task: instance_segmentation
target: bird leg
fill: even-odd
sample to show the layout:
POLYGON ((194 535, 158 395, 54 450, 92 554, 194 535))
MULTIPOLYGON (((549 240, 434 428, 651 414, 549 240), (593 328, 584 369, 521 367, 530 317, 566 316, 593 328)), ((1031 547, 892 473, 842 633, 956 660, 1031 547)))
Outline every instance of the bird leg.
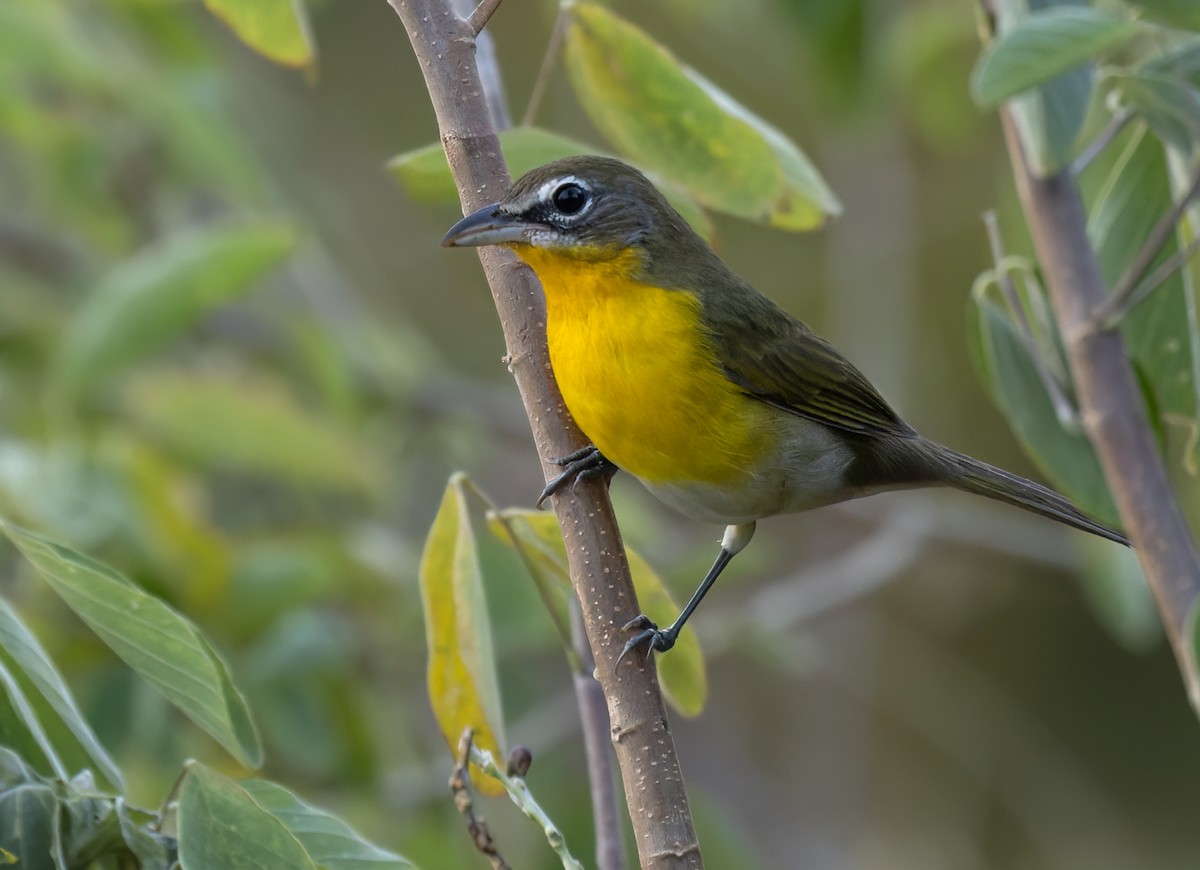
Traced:
POLYGON ((683 626, 733 557, 748 544, 755 530, 755 522, 728 526, 722 539, 720 551, 701 583, 672 625, 665 630, 659 629, 655 623, 642 613, 623 626, 624 631, 639 631, 626 644, 618 658, 618 663, 630 652, 644 645, 648 651, 665 652, 673 647, 683 626))
POLYGON ((580 481, 603 476, 609 481, 616 474, 618 467, 606 458, 600 452, 594 445, 590 444, 565 456, 551 460, 557 465, 563 467, 563 471, 547 483, 535 503, 539 508, 547 498, 560 492, 567 483, 571 484, 572 490, 580 481))

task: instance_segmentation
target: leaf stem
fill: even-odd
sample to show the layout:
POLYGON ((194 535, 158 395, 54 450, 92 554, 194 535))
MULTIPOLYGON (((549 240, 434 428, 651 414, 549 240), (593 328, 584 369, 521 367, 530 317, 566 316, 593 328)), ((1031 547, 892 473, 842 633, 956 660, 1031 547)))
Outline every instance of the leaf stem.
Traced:
POLYGON ((1128 311, 1136 303, 1133 299, 1140 281, 1171 237, 1183 213, 1200 193, 1200 166, 1198 166, 1185 193, 1169 212, 1163 215, 1151 231, 1129 266, 1119 279, 1112 292, 1096 310, 1093 315, 1093 324, 1107 330, 1120 319, 1121 313, 1128 311))
POLYGON ((542 100, 550 74, 558 57, 565 34, 569 4, 560 4, 552 31, 548 40, 540 68, 531 91, 528 103, 520 122, 523 127, 531 125, 542 100))
POLYGON ((513 802, 530 818, 540 825, 547 840, 553 850, 559 857, 564 870, 584 870, 583 864, 573 857, 567 848, 565 838, 554 823, 533 797, 523 777, 510 776, 498 767, 490 751, 477 749, 464 734, 464 739, 471 761, 481 770, 502 784, 513 802))
POLYGON ((1070 170, 1076 177, 1080 176, 1129 123, 1134 118, 1134 113, 1126 108, 1117 112, 1105 127, 1092 141, 1082 153, 1072 162, 1070 170))
POLYGON ((1173 254, 1165 260, 1130 293, 1126 303, 1118 307, 1107 317, 1099 321, 1100 328, 1107 330, 1114 329, 1128 312, 1138 305, 1177 271, 1185 267, 1190 260, 1200 251, 1200 237, 1196 237, 1186 248, 1173 254))
POLYGON ((983 217, 995 266, 995 280, 1016 320, 1019 334, 1028 352, 1044 388, 1054 407, 1057 418, 1064 427, 1079 429, 1079 416, 1077 410, 1066 396, 1059 381, 1054 375, 1035 336, 1024 307, 1013 283, 1009 271, 1003 267, 1006 257, 995 211, 990 209, 984 212, 983 217))

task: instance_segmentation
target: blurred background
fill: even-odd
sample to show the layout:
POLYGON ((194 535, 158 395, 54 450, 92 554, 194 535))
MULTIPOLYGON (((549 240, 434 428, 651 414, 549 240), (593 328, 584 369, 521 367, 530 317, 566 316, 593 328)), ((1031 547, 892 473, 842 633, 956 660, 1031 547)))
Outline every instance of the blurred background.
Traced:
MULTIPOLYGON (((113 565, 199 622, 227 658, 258 719, 270 757, 264 774, 345 817, 367 836, 430 869, 480 866, 448 796, 450 761, 428 708, 416 570, 422 543, 449 473, 463 469, 500 504, 530 505, 543 482, 477 259, 436 244, 460 212, 456 202, 414 202, 384 170, 388 158, 438 140, 432 111, 403 29, 385 0, 310 4, 319 64, 310 75, 277 67, 245 48, 198 4, 164 0, 6 0, 0 7, 0 511, 113 565), (193 281, 191 302, 156 306, 156 286, 193 281)), ((900 493, 766 523, 693 621, 710 665, 710 705, 697 719, 672 721, 709 866, 889 870, 1196 867, 1200 732, 1147 601, 1119 581, 1137 568, 1126 552, 1047 522, 956 493, 900 493)), ((1026 250, 997 121, 971 105, 966 82, 979 46, 968 0, 671 0, 649 5, 626 0, 613 7, 804 147, 844 204, 844 216, 819 232, 799 236, 718 217, 716 247, 736 270, 835 343, 924 434, 1013 470, 1036 476, 971 370, 964 326, 966 297, 990 258, 980 213, 997 207, 1012 251, 1026 250)), ((501 547, 482 538, 510 742, 533 748, 529 785, 590 864, 591 829, 578 720, 565 659, 529 581, 501 547)), ((155 807, 189 755, 229 768, 219 749, 134 678, 6 547, 0 555, 0 586, 47 646, 129 779, 131 801, 155 807)), ((720 530, 678 519, 626 478, 612 487, 624 533, 685 599, 711 559, 720 530)), ((553 2, 508 2, 489 24, 513 115, 523 112, 556 14, 553 2)), ((539 833, 502 799, 482 808, 513 867, 556 866, 539 833)), ((558 65, 536 122, 601 148, 558 65)))

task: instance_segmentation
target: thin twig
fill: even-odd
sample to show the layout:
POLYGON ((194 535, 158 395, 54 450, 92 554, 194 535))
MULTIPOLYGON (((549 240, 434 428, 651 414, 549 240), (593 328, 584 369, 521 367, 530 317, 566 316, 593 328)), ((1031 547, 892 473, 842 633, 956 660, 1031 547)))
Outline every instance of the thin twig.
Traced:
POLYGON ((1125 303, 1118 308, 1106 319, 1100 321, 1101 329, 1114 329, 1126 314, 1151 294, 1177 271, 1185 267, 1192 257, 1200 252, 1200 237, 1196 237, 1186 248, 1178 251, 1165 260, 1139 284, 1125 303))
POLYGON ((584 870, 583 866, 568 850, 564 836, 542 807, 535 800, 526 783, 523 776, 511 776, 499 767, 490 752, 474 746, 468 746, 471 761, 482 771, 500 783, 505 789, 513 803, 526 815, 540 825, 549 844, 559 858, 565 870, 584 870))
POLYGON ((527 106, 521 120, 522 127, 531 125, 542 100, 549 77, 559 53, 566 31, 568 8, 567 4, 560 4, 553 28, 547 43, 540 68, 532 88, 527 106))
POLYGON ((1078 412, 1064 392, 1061 384, 1052 371, 1035 336, 1025 310, 1007 269, 1002 266, 1006 257, 995 211, 989 209, 982 214, 995 266, 996 283, 1007 302, 1017 322, 1018 332, 1028 352, 1058 419, 1064 426, 1078 429, 1078 412))
POLYGON ((471 757, 473 733, 472 728, 467 728, 459 740, 459 753, 449 783, 453 796, 456 809, 463 818, 476 849, 488 858, 494 870, 511 870, 499 852, 484 819, 475 814, 470 788, 469 767, 471 757))
POLYGON ((482 0, 466 20, 472 31, 477 36, 484 28, 492 15, 501 4, 502 0, 482 0))
POLYGON ((1108 124, 1073 162, 1070 167, 1070 171, 1078 178, 1099 155, 1116 137, 1134 117, 1134 113, 1127 109, 1122 109, 1115 114, 1108 124))
MULTIPOLYGON (((489 32, 481 28, 474 31, 476 63, 487 103, 491 113, 493 123, 498 131, 506 130, 512 126, 507 100, 504 92, 494 40, 489 32)), ((475 5, 475 0, 449 0, 451 7, 459 17, 469 20, 473 14, 478 14, 485 4, 475 5)), ((498 0, 490 11, 494 13, 498 0)))
POLYGON ((609 719, 602 688, 593 675, 595 664, 587 639, 580 610, 576 602, 571 603, 571 637, 579 667, 573 674, 573 683, 580 716, 591 795, 597 866, 599 870, 624 870, 626 865, 622 845, 613 767, 613 755, 609 739, 609 719))
POLYGON ((1200 167, 1197 168, 1185 194, 1155 225, 1129 266, 1118 281, 1111 293, 1093 314, 1093 324, 1100 325, 1110 323, 1118 311, 1127 310, 1131 305, 1130 301, 1138 284, 1175 231, 1177 224, 1183 213, 1200 192, 1200 167))

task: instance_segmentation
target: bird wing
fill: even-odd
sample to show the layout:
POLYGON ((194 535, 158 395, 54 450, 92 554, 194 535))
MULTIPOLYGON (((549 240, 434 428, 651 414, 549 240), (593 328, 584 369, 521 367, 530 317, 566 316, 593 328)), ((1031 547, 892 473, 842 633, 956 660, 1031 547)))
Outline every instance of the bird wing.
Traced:
POLYGON ((840 430, 863 435, 913 436, 916 432, 895 413, 866 377, 829 344, 804 324, 753 290, 750 294, 738 294, 736 306, 718 304, 709 308, 711 336, 721 365, 730 381, 750 395, 790 413, 840 430))

